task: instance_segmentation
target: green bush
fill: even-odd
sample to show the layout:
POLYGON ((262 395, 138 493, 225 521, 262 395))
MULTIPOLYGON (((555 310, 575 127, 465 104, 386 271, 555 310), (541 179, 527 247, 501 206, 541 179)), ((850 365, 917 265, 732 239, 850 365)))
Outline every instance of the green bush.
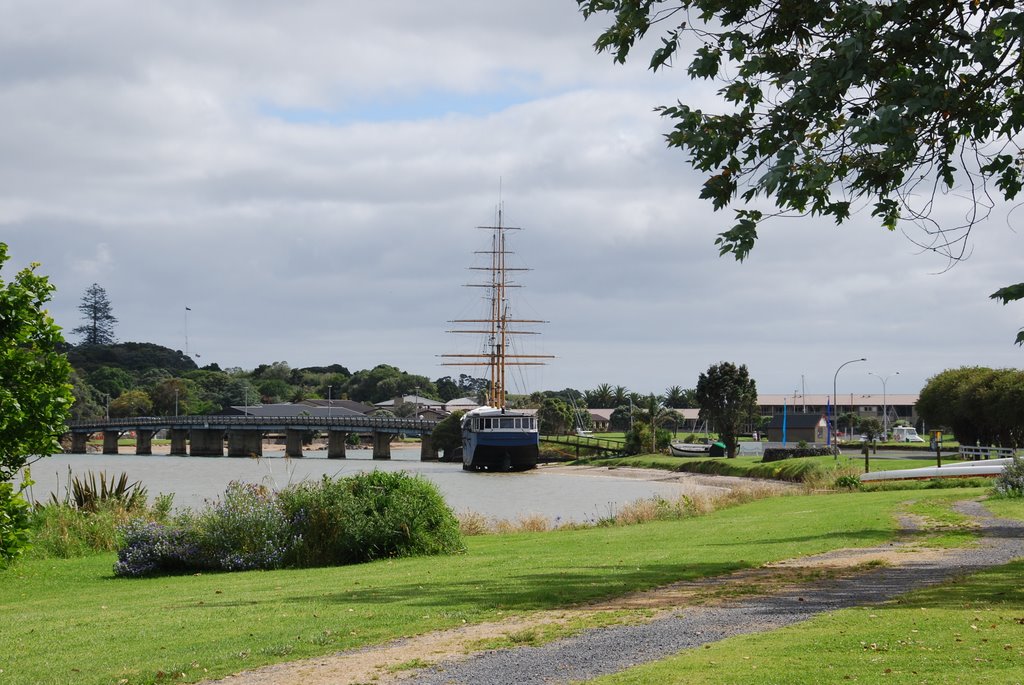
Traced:
POLYGON ((77 509, 85 511, 96 511, 105 504, 112 503, 128 511, 135 509, 144 509, 147 501, 147 489, 139 482, 129 483, 127 473, 122 473, 116 478, 112 477, 108 480, 106 472, 99 472, 99 486, 96 480, 96 474, 90 471, 80 478, 76 476, 71 477, 69 488, 65 495, 63 502, 59 501, 55 494, 51 496, 53 504, 73 504, 77 509))
POLYGON ((125 527, 115 569, 116 576, 137 576, 200 570, 226 571, 351 564, 380 558, 455 553, 464 549, 457 519, 445 503, 435 485, 424 479, 406 474, 375 471, 335 480, 325 476, 320 482, 296 484, 276 493, 257 485, 231 483, 222 499, 198 514, 181 515, 169 526, 135 520, 125 527))
POLYGON ((122 543, 122 530, 133 522, 163 522, 168 520, 173 502, 173 495, 161 495, 156 497, 151 507, 145 506, 145 499, 140 506, 137 495, 129 507, 117 499, 93 503, 90 509, 80 509, 69 501, 36 506, 32 512, 32 525, 33 555, 40 557, 71 558, 86 556, 93 553, 115 551, 122 543))
POLYGON ((293 551, 293 561, 298 567, 357 563, 380 558, 458 553, 464 549, 457 519, 433 484, 425 479, 400 472, 373 471, 338 480, 325 477, 319 482, 299 484, 286 489, 279 494, 283 508, 290 520, 297 544, 293 551))
POLYGON ((6 566, 10 561, 24 553, 28 549, 30 542, 30 509, 28 504, 21 496, 21 490, 15 492, 12 482, 0 482, 0 568, 6 566))
POLYGON ((223 497, 195 517, 184 521, 184 528, 194 528, 200 558, 196 559, 196 566, 226 571, 279 568, 283 566, 294 544, 292 530, 275 494, 265 486, 233 481, 228 486, 223 497))
POLYGON ((762 458, 762 462, 771 462, 794 458, 817 456, 823 456, 833 454, 832 447, 814 447, 798 446, 796 447, 783 447, 769 448, 765 449, 762 458))
POLYGON ((999 497, 1010 498, 1015 498, 1024 497, 1024 459, 1014 456, 1013 461, 1005 466, 1004 470, 996 479, 994 487, 995 495, 999 497))
MULTIPOLYGON (((626 432, 624 439, 624 453, 629 454, 639 454, 650 453, 652 447, 650 426, 645 423, 636 423, 632 429, 626 432)), ((671 431, 658 427, 655 434, 655 451, 659 451, 667 448, 671 441, 671 431)))
POLYGON ((862 489, 863 485, 859 477, 855 475, 841 475, 834 482, 834 487, 837 489, 860 490, 862 489))

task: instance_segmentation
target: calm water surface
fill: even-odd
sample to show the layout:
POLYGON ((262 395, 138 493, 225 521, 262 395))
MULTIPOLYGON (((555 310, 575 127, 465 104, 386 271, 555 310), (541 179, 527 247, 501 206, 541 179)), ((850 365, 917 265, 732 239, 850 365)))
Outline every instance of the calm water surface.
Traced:
POLYGON ((266 452, 264 458, 193 457, 84 454, 60 454, 41 460, 32 466, 31 473, 35 483, 30 494, 37 500, 49 499, 51 492, 63 497, 70 475, 82 476, 89 472, 116 475, 125 472, 131 480, 141 481, 152 497, 159 493, 174 493, 175 508, 195 508, 220 495, 231 480, 266 484, 272 487, 281 487, 305 480, 316 480, 323 476, 342 476, 368 470, 405 471, 423 476, 437 485, 452 508, 458 512, 473 511, 495 519, 514 519, 521 515, 538 514, 553 520, 584 521, 609 515, 626 503, 655 496, 670 498, 693 491, 678 483, 651 482, 617 477, 546 472, 542 469, 519 473, 500 474, 464 472, 459 463, 419 462, 419 446, 412 448, 392 448, 392 460, 371 460, 369 450, 350 450, 346 460, 327 460, 325 452, 308 452, 302 459, 285 459, 282 452, 266 452))

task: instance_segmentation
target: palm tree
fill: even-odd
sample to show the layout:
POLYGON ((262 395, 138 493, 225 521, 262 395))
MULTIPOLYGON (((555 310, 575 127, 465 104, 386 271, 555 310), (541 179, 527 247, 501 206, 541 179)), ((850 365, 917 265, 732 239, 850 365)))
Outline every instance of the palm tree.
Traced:
POLYGON ((665 404, 669 407, 677 409, 686 408, 694 406, 692 401, 694 392, 692 389, 684 389, 677 385, 673 385, 666 390, 664 397, 665 404))
POLYGON ((584 394, 588 407, 593 408, 606 408, 615 406, 612 388, 609 384, 604 383, 589 391, 584 394))
POLYGON ((656 452, 656 440, 657 428, 670 420, 675 412, 663 402, 663 398, 651 393, 634 404, 634 419, 649 424, 651 433, 651 453, 656 452))
POLYGON ((629 391, 623 386, 617 386, 611 391, 613 392, 611 405, 617 407, 623 406, 629 404, 629 391))

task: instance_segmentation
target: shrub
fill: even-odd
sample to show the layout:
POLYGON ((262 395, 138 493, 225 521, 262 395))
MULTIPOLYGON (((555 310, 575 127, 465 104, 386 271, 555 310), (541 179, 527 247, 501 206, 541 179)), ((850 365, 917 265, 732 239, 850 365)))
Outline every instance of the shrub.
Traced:
POLYGON ((834 484, 834 488, 839 489, 858 490, 862 490, 862 482, 858 476, 849 474, 845 475, 842 475, 835 479, 834 484))
POLYGON ((999 497, 1012 498, 1024 497, 1024 459, 1014 456, 1013 461, 1005 466, 1004 470, 996 479, 994 487, 995 495, 999 497))
POLYGON ((134 519, 121 507, 115 504, 104 504, 91 511, 82 510, 65 503, 37 505, 33 512, 34 546, 33 555, 44 557, 67 558, 82 557, 93 553, 117 550, 120 539, 120 530, 134 519))
POLYGON ((290 521, 297 540, 293 562, 300 566, 312 566, 357 563, 379 558, 456 553, 464 550, 457 519, 433 484, 422 478, 399 472, 373 471, 334 481, 325 476, 320 482, 295 485, 279 493, 282 505, 290 521))
POLYGON ((12 482, 0 482, 0 568, 6 566, 10 561, 24 553, 29 546, 30 510, 28 503, 21 497, 21 490, 15 492, 12 482))
POLYGON ((762 458, 762 462, 771 462, 794 458, 831 455, 833 451, 831 447, 801 447, 783 447, 769 448, 765 449, 762 458))
POLYGON ((123 529, 123 541, 118 552, 118 560, 114 566, 114 573, 119 576, 136 577, 197 569, 202 556, 195 529, 190 526, 171 526, 155 522, 144 522, 136 518, 123 529))
POLYGON ((95 553, 117 550, 121 543, 121 530, 134 520, 163 522, 168 520, 173 503, 173 495, 161 494, 155 498, 152 507, 147 507, 146 490, 139 482, 128 484, 125 473, 118 479, 111 479, 108 486, 105 474, 100 473, 100 486, 96 487, 95 477, 91 473, 86 477, 69 479, 69 484, 62 499, 52 496, 49 504, 37 503, 32 511, 31 519, 33 532, 33 555, 40 557, 73 558, 95 553))
POLYGON ((109 484, 106 472, 100 472, 98 486, 95 474, 90 471, 80 478, 76 476, 71 476, 69 467, 69 485, 62 501, 55 494, 51 495, 51 503, 74 505, 77 509, 87 511, 97 511, 100 506, 112 501, 125 510, 144 508, 147 500, 147 491, 140 482, 128 483, 128 475, 122 472, 118 478, 110 477, 109 484))
POLYGON ((275 495, 266 487, 254 484, 246 484, 233 481, 228 486, 223 497, 199 515, 194 524, 202 559, 198 560, 199 565, 225 571, 279 568, 283 565, 294 543, 288 521, 275 495))
POLYGON ((461 552, 464 548, 457 520, 432 482, 407 474, 376 471, 336 480, 325 476, 321 481, 292 486, 276 494, 262 486, 232 482, 223 497, 198 515, 182 515, 171 525, 132 521, 122 530, 123 540, 115 567, 115 575, 132 576, 195 570, 222 570, 273 569, 288 565, 302 567, 356 563, 380 558, 461 552))

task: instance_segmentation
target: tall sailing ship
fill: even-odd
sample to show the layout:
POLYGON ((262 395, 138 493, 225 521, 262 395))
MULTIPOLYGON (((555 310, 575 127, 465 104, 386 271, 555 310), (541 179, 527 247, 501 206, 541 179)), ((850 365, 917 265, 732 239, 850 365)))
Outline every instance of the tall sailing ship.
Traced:
POLYGON ((455 329, 447 332, 482 336, 484 343, 480 352, 471 354, 447 354, 441 356, 453 360, 442 363, 451 366, 487 366, 489 384, 486 405, 470 411, 462 418, 463 466, 464 470, 519 471, 537 467, 539 452, 539 435, 535 416, 530 413, 508 409, 506 394, 506 372, 508 367, 543 365, 551 355, 523 354, 516 350, 514 340, 516 336, 538 334, 534 331, 520 329, 520 325, 547 323, 543 320, 512 318, 508 291, 521 286, 510 279, 510 273, 528 269, 507 266, 506 234, 522 228, 503 225, 503 207, 499 204, 496 225, 477 227, 490 232, 490 249, 476 252, 489 257, 489 265, 470 268, 489 273, 487 282, 467 284, 487 290, 488 313, 483 318, 452 320, 453 324, 476 324, 477 327, 455 329))

